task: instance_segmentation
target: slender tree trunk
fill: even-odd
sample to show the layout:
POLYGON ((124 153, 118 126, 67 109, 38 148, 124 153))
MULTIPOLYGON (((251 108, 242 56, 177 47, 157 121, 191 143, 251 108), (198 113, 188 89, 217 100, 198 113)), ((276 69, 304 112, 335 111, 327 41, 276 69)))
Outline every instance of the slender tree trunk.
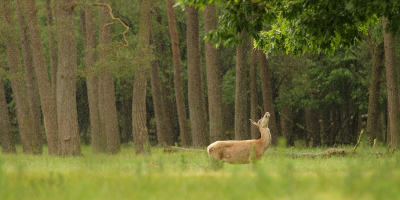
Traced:
MULTIPOLYGON (((159 72, 159 66, 157 58, 157 52, 153 48, 153 53, 155 56, 155 60, 152 61, 150 73, 151 81, 152 94, 154 107, 156 123, 158 143, 159 146, 168 145, 173 145, 174 143, 171 124, 170 118, 168 117, 165 105, 165 99, 163 93, 160 73, 159 72)), ((154 39, 154 34, 151 28, 150 44, 155 46, 154 39)))
POLYGON ((258 59, 260 67, 261 81, 264 110, 270 112, 271 117, 270 115, 269 127, 271 131, 272 139, 271 143, 274 145, 276 144, 277 140, 280 135, 277 128, 275 112, 273 104, 273 94, 272 87, 270 79, 270 72, 267 60, 265 55, 262 51, 258 51, 258 59))
POLYGON ((39 146, 38 139, 33 127, 33 121, 31 113, 29 107, 27 89, 20 57, 19 56, 19 51, 18 46, 17 39, 15 35, 16 32, 13 17, 12 7, 11 0, 5 0, 0 3, 2 16, 5 21, 3 27, 5 31, 4 37, 6 45, 7 57, 10 74, 11 85, 13 91, 20 134, 21 136, 21 141, 24 153, 29 154, 40 154, 42 151, 41 147, 39 146))
POLYGON ((387 83, 388 105, 388 109, 389 123, 390 127, 388 132, 391 137, 391 144, 393 148, 397 149, 399 144, 400 134, 399 136, 400 126, 400 114, 399 112, 400 110, 398 106, 399 102, 398 91, 399 93, 397 78, 397 73, 395 63, 395 53, 393 36, 393 32, 386 32, 385 30, 387 22, 386 18, 382 16, 382 23, 384 30, 384 41, 385 57, 386 75, 387 83))
POLYGON ((56 40, 56 36, 53 24, 53 9, 52 5, 51 0, 46 0, 46 9, 47 23, 49 42, 49 48, 50 66, 51 82, 52 92, 54 100, 54 104, 56 105, 56 86, 57 80, 56 82, 57 72, 57 65, 56 40))
POLYGON ((46 62, 43 47, 40 31, 39 22, 37 14, 36 0, 26 0, 27 5, 27 9, 30 20, 29 26, 30 36, 31 43, 33 52, 33 59, 35 67, 36 74, 38 78, 39 94, 40 96, 45 127, 49 150, 49 154, 57 154, 57 142, 58 138, 57 127, 57 120, 56 107, 53 95, 47 70, 46 62))
POLYGON ((74 0, 58 0, 56 7, 57 31, 59 38, 59 49, 57 77, 57 114, 60 149, 59 150, 61 156, 79 156, 81 153, 78 129, 77 107, 76 102, 76 78, 77 54, 74 21, 74 0))
MULTIPOLYGON (((106 152, 109 154, 115 154, 120 152, 120 138, 117 114, 115 94, 115 90, 114 79, 113 74, 110 72, 109 67, 105 66, 103 69, 99 78, 99 84, 101 89, 99 93, 100 102, 105 103, 100 106, 100 119, 105 120, 101 122, 105 125, 106 147, 107 145, 106 152)), ((107 26, 103 33, 104 34, 102 39, 104 47, 102 54, 104 61, 105 59, 105 55, 111 53, 106 50, 111 42, 111 31, 110 26, 107 26)), ((108 14, 108 9, 104 7, 103 8, 99 8, 100 26, 103 29, 104 24, 110 23, 110 18, 108 14)), ((108 3, 108 0, 101 0, 100 3, 108 3)))
POLYGON ((42 146, 41 120, 40 100, 36 77, 34 69, 32 52, 31 45, 29 38, 28 23, 26 19, 26 13, 25 2, 21 2, 21 0, 15 0, 16 7, 18 19, 18 23, 23 57, 25 69, 25 76, 27 85, 27 89, 29 101, 29 106, 31 111, 35 133, 39 139, 38 141, 40 146, 42 146))
MULTIPOLYGON (((95 26, 95 20, 93 6, 89 5, 85 5, 83 15, 81 18, 83 23, 82 28, 84 40, 85 48, 85 57, 86 79, 88 97, 89 105, 90 127, 91 131, 92 151, 94 153, 98 153, 105 152, 106 148, 105 141, 105 137, 102 137, 104 132, 100 127, 99 89, 99 80, 98 76, 95 72, 96 70, 94 69, 97 58, 97 53, 95 50, 97 43, 96 33, 95 26)), ((91 0, 90 3, 93 3, 93 0, 91 0)), ((102 30, 102 27, 99 28, 102 30)))
MULTIPOLYGON (((104 70, 105 66, 101 65, 99 70, 94 70, 99 72, 92 75, 97 76, 98 74, 97 81, 92 79, 94 86, 90 89, 95 89, 97 84, 97 91, 92 91, 93 97, 97 97, 97 110, 99 118, 98 126, 98 131, 92 130, 92 152, 97 153, 107 153, 107 144, 106 125, 106 121, 105 117, 108 113, 105 113, 105 108, 106 104, 104 96, 104 86, 103 81, 105 75, 104 70)), ((105 57, 107 47, 107 43, 109 43, 110 37, 110 26, 105 27, 103 26, 109 22, 106 8, 100 7, 98 11, 100 16, 99 21, 99 39, 101 48, 100 53, 101 53, 100 57, 101 63, 105 63, 106 55, 105 57)), ((95 101, 93 106, 96 106, 95 101)))
POLYGON ((14 143, 12 139, 11 131, 11 127, 8 108, 7 109, 7 104, 5 96, 4 86, 3 81, 3 79, 0 75, 0 143, 2 148, 2 152, 3 154, 10 153, 17 153, 16 150, 14 143))
POLYGON ((173 0, 167 0, 169 30, 171 39, 174 67, 174 87, 175 91, 177 108, 178 112, 178 116, 182 146, 191 146, 191 137, 189 132, 187 119, 185 102, 184 98, 182 82, 181 77, 181 64, 179 47, 179 43, 176 25, 174 9, 173 8, 173 0))
MULTIPOLYGON (((224 139, 223 131, 222 102, 222 84, 221 69, 219 57, 219 51, 214 46, 212 42, 205 42, 206 66, 207 80, 208 96, 209 108, 210 140, 211 143, 215 141, 224 139)), ((215 4, 211 4, 206 6, 204 10, 204 28, 206 33, 217 28, 217 22, 215 4)))
POLYGON ((186 10, 187 14, 187 49, 188 71, 188 91, 189 107, 191 127, 193 143, 195 147, 207 146, 209 143, 209 139, 207 133, 207 127, 202 105, 202 100, 203 96, 201 92, 202 91, 201 86, 201 67, 200 62, 199 35, 199 31, 198 10, 192 6, 188 6, 186 10))
POLYGON ((375 45, 372 43, 370 35, 368 35, 368 40, 371 52, 372 58, 372 68, 371 81, 369 91, 368 112, 367 125, 366 134, 370 139, 370 145, 373 145, 373 140, 379 138, 377 134, 382 134, 379 128, 380 120, 379 101, 381 74, 382 74, 383 66, 382 66, 384 54, 384 48, 383 44, 375 45))
POLYGON ((246 79, 248 75, 247 72, 246 60, 247 48, 247 35, 244 31, 238 36, 244 40, 243 44, 237 45, 236 50, 236 69, 235 104, 235 140, 242 140, 249 139, 249 133, 248 129, 249 125, 248 118, 249 118, 247 110, 247 88, 246 79))
MULTIPOLYGON (((146 94, 147 80, 150 62, 144 64, 136 70, 134 79, 132 107, 132 114, 133 122, 132 120, 134 142, 135 146, 135 153, 140 154, 144 153, 147 154, 151 154, 149 143, 148 132, 146 124, 146 94)), ((150 38, 151 18, 151 12, 153 5, 154 1, 143 1, 141 4, 141 9, 139 29, 139 47, 140 49, 138 53, 138 57, 145 57, 149 56, 146 52, 150 51, 150 47, 149 42, 150 38)))
MULTIPOLYGON (((257 84, 257 76, 258 78, 257 71, 257 52, 254 48, 253 39, 252 37, 251 44, 251 52, 250 73, 250 89, 251 107, 250 105, 251 110, 250 114, 252 120, 256 120, 259 119, 258 106, 257 84)), ((251 126, 251 139, 256 139, 260 138, 260 133, 257 127, 253 126, 251 126)))

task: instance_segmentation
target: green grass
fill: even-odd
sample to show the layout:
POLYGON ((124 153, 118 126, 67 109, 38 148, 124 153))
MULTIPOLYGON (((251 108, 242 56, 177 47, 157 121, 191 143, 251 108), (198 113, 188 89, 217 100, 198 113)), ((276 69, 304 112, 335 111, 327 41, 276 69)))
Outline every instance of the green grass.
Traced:
MULTIPOLYGON (((400 199, 400 157, 398 152, 389 157, 383 157, 372 155, 323 158, 291 158, 283 153, 288 152, 320 152, 326 149, 269 148, 266 152, 279 152, 275 154, 267 154, 255 165, 236 165, 224 164, 223 168, 217 171, 206 170, 209 163, 209 158, 205 153, 191 152, 186 152, 163 154, 161 148, 152 148, 152 156, 135 156, 133 148, 124 147, 119 155, 92 155, 90 147, 81 147, 85 157, 73 157, 63 158, 45 155, 38 156, 26 155, 8 155, 0 154, 0 199, 97 199, 218 199, 400 199)), ((359 147, 358 152, 371 152, 370 148, 359 147)), ((379 151, 386 151, 382 147, 379 151)), ((353 147, 342 147, 348 149, 353 147)))

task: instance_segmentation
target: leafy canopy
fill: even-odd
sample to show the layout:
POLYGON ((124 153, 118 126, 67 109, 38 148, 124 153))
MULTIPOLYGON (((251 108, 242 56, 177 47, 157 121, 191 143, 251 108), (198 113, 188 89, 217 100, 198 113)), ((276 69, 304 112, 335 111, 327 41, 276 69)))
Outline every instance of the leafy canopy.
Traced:
POLYGON ((400 0, 332 0, 328 1, 314 0, 212 0, 181 0, 180 4, 185 5, 193 5, 202 8, 206 5, 212 3, 218 3, 225 7, 224 12, 219 18, 218 28, 208 33, 206 40, 212 40, 216 45, 237 43, 241 41, 236 37, 238 33, 245 31, 255 38, 255 46, 267 52, 279 50, 284 50, 285 52, 297 55, 306 52, 323 52, 332 53, 339 47, 347 48, 359 41, 369 25, 375 24, 380 17, 384 16, 389 19, 389 29, 394 32, 399 29, 399 19, 400 0))

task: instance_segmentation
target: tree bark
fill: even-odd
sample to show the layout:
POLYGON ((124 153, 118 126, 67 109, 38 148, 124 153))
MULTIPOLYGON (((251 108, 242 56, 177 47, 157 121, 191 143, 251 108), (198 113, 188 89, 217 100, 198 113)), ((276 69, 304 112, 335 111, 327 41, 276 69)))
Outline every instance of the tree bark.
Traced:
MULTIPOLYGON (((250 105, 251 110, 250 112, 251 117, 249 117, 253 120, 255 120, 259 119, 258 106, 257 84, 257 76, 258 78, 257 71, 257 52, 254 48, 254 43, 252 37, 251 44, 251 52, 250 73, 250 105)), ((251 126, 251 139, 256 139, 260 138, 260 133, 257 127, 253 126, 251 126)))
POLYGON ((275 112, 273 104, 273 92, 271 83, 270 78, 270 72, 267 59, 265 55, 262 51, 258 51, 258 59, 260 67, 261 81, 264 110, 266 112, 270 112, 271 118, 270 116, 269 127, 271 131, 272 139, 272 145, 275 145, 277 142, 277 140, 280 135, 277 128, 275 112))
MULTIPOLYGON (((115 154, 120 152, 120 138, 117 114, 115 95, 115 87, 113 74, 110 72, 109 67, 106 66, 101 69, 99 80, 100 89, 98 94, 100 99, 102 99, 98 101, 101 102, 100 107, 100 119, 104 121, 100 122, 104 125, 106 144, 106 152, 109 154, 115 154)), ((111 53, 107 51, 108 47, 111 42, 111 31, 110 26, 107 26, 104 31, 100 32, 101 37, 101 41, 103 41, 102 59, 105 60, 105 55, 111 53)), ((102 30, 105 24, 110 23, 110 19, 108 14, 109 10, 104 7, 99 9, 100 24, 99 25, 102 30)), ((101 0, 100 3, 108 3, 108 0, 101 0)))
POLYGON ((185 102, 181 77, 181 64, 179 47, 179 43, 176 25, 174 9, 173 8, 173 0, 167 0, 169 30, 171 39, 174 67, 174 85, 178 115, 179 124, 182 146, 190 146, 192 142, 188 127, 188 123, 187 119, 185 102))
POLYGON ((76 77, 77 55, 74 20, 74 0, 58 0, 56 7, 57 31, 59 42, 57 80, 57 115, 59 139, 59 151, 61 156, 80 156, 81 153, 78 129, 77 109, 76 100, 76 77))
POLYGON ((188 6, 186 10, 187 14, 187 49, 188 71, 188 92, 189 106, 191 129, 192 133, 193 145, 197 147, 207 146, 209 143, 209 139, 207 133, 207 127, 202 105, 203 98, 201 86, 201 70, 200 59, 199 36, 199 31, 198 10, 192 6, 188 6))
MULTIPOLYGON (((210 135, 210 142, 212 142, 224 139, 223 131, 222 102, 222 88, 221 90, 222 84, 221 67, 220 65, 219 50, 215 48, 212 42, 205 42, 205 53, 206 63, 207 83, 208 93, 209 113, 210 135)), ((204 8, 204 24, 205 34, 212 30, 216 30, 217 26, 216 9, 214 4, 210 4, 204 8)))
POLYGON ((53 24, 53 10, 51 0, 46 0, 46 9, 47 23, 49 42, 49 48, 50 66, 51 82, 52 92, 54 100, 54 104, 56 105, 56 86, 57 80, 56 82, 57 74, 57 62, 56 37, 53 24))
MULTIPOLYGON (((98 153, 105 152, 106 146, 105 138, 102 133, 104 133, 100 127, 99 94, 99 79, 95 69, 94 69, 97 58, 97 53, 95 50, 97 43, 96 33, 95 26, 95 19, 94 15, 93 6, 89 5, 85 5, 83 15, 81 16, 82 26, 82 34, 84 42, 85 54, 85 59, 86 79, 89 107, 90 127, 91 131, 92 151, 94 153, 98 153)), ((93 3, 93 0, 91 0, 90 3, 93 3)), ((100 25, 100 31, 102 28, 100 25)))
POLYGON ((26 19, 26 13, 25 2, 21 2, 21 0, 15 0, 19 30, 22 50, 23 59, 25 68, 25 75, 27 86, 28 97, 29 101, 29 105, 33 120, 33 127, 38 138, 39 146, 42 146, 41 119, 40 100, 37 82, 36 75, 34 69, 33 59, 31 45, 29 37, 28 23, 26 19))
POLYGON ((7 104, 5 96, 4 86, 3 81, 3 79, 0 75, 0 143, 2 148, 2 152, 3 154, 10 153, 17 153, 16 150, 15 145, 12 139, 11 131, 11 127, 8 108, 7 109, 7 104))
MULTIPOLYGON (((146 62, 140 67, 136 70, 134 79, 132 107, 132 114, 133 122, 132 120, 134 142, 135 146, 135 153, 140 154, 144 153, 147 154, 151 154, 149 143, 148 132, 146 124, 146 96, 147 78, 150 65, 150 62, 146 62)), ((150 56, 146 52, 150 51, 150 45, 149 41, 150 39, 151 17, 151 12, 153 5, 154 1, 143 1, 141 4, 141 9, 139 29, 139 48, 138 57, 145 57, 150 56)))
POLYGON ((16 31, 13 19, 12 5, 10 0, 6 0, 1 2, 1 12, 3 16, 5 22, 3 26, 5 31, 4 37, 6 45, 7 56, 8 64, 10 72, 10 77, 12 89, 14 94, 14 98, 16 109, 17 117, 23 150, 23 153, 30 154, 40 154, 42 151, 41 147, 39 146, 38 139, 33 127, 33 121, 29 106, 28 99, 27 89, 20 57, 19 56, 19 51, 18 46, 17 39, 15 35, 16 31))
POLYGON ((30 37, 33 53, 33 59, 35 67, 36 74, 38 78, 39 93, 41 102, 45 128, 48 143, 49 153, 51 155, 57 153, 57 142, 58 138, 57 127, 57 120, 56 107, 53 95, 47 70, 46 62, 43 47, 40 31, 39 22, 37 14, 36 0, 26 0, 27 6, 27 12, 29 16, 30 21, 29 25, 30 37))
POLYGON ((400 127, 400 123, 398 123, 400 120, 400 115, 398 106, 399 102, 398 91, 399 93, 397 78, 397 73, 395 63, 395 51, 394 46, 393 33, 385 31, 387 22, 386 17, 382 17, 382 23, 384 31, 384 38, 385 60, 386 74, 387 84, 388 106, 389 129, 388 136, 390 133, 391 140, 391 144, 394 149, 398 148, 400 136, 399 135, 400 127))
MULTIPOLYGON (((157 52, 153 48, 153 54, 155 55, 155 59, 152 61, 151 66, 150 74, 151 80, 152 95, 154 107, 156 124, 157 132, 158 146, 168 145, 172 145, 174 144, 171 124, 170 119, 167 114, 165 105, 165 101, 162 88, 161 77, 159 71, 159 65, 157 56, 157 52)), ((154 34, 151 28, 150 43, 156 48, 154 41, 154 34)))
POLYGON ((247 90, 246 86, 247 86, 246 82, 247 74, 246 58, 247 50, 247 35, 244 31, 238 35, 245 41, 241 45, 237 45, 236 50, 236 69, 235 104, 235 140, 242 140, 249 139, 249 130, 248 132, 249 125, 248 118, 249 118, 247 110, 247 90))
POLYGON ((372 70, 370 86, 369 91, 368 110, 367 125, 366 134, 370 139, 370 144, 372 147, 374 139, 383 138, 378 136, 378 134, 382 134, 379 129, 380 119, 379 103, 380 103, 379 99, 380 93, 380 86, 381 76, 383 68, 384 46, 383 44, 376 45, 372 43, 370 36, 368 34, 368 40, 372 58, 372 70))

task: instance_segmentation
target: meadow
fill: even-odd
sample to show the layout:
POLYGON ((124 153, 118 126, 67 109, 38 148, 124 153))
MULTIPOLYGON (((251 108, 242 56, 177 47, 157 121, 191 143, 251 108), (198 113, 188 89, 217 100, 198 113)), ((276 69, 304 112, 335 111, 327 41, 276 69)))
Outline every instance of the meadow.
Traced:
MULTIPOLYGON (((219 170, 211 170, 208 166, 210 162, 206 152, 189 152, 163 153, 163 149, 154 147, 151 156, 135 156, 133 147, 123 147, 119 155, 91 154, 91 146, 82 146, 83 157, 68 157, 64 158, 46 155, 36 156, 19 154, 15 155, 0 154, 0 200, 17 199, 78 199, 170 199, 309 199, 400 199, 400 156, 397 152, 390 156, 379 156, 371 154, 372 150, 368 147, 360 147, 356 150, 364 155, 333 156, 328 158, 293 158, 288 156, 287 152, 321 152, 327 148, 292 148, 270 147, 262 159, 255 164, 236 165, 226 164, 219 170)), ((372 151, 385 151, 383 146, 372 151)), ((353 149, 344 145, 343 149, 353 149)))

